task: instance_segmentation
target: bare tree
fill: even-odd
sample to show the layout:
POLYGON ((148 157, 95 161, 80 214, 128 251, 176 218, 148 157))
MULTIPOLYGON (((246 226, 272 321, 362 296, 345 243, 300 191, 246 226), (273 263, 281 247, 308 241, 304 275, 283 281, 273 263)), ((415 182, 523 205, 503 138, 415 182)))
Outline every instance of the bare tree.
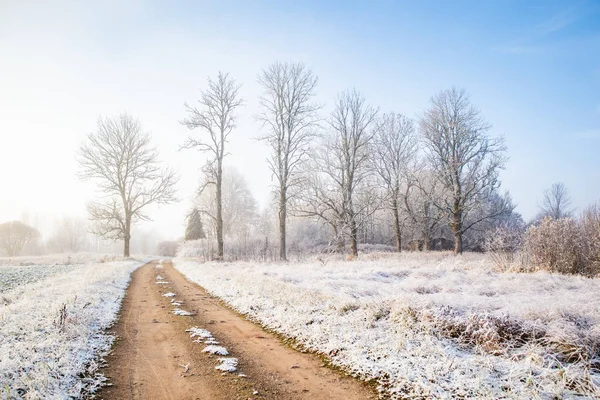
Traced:
POLYGON ((191 130, 198 128, 208 136, 199 139, 189 136, 182 147, 186 149, 195 149, 209 154, 209 158, 203 169, 206 178, 205 185, 215 185, 215 197, 216 211, 215 215, 218 259, 223 259, 223 223, 222 196, 223 162, 224 158, 227 154, 225 148, 231 133, 236 126, 236 109, 243 105, 243 101, 238 94, 240 86, 227 74, 220 72, 215 82, 208 77, 208 89, 201 91, 201 97, 198 102, 200 107, 193 107, 185 103, 189 116, 181 122, 191 130))
POLYGON ((310 160, 302 169, 306 180, 304 184, 294 211, 300 216, 316 218, 329 225, 333 233, 333 239, 339 252, 343 251, 345 246, 345 237, 344 186, 344 181, 338 177, 341 172, 340 166, 343 162, 340 152, 333 152, 334 146, 330 137, 325 137, 320 146, 312 150, 310 160))
MULTIPOLYGON (((252 229, 256 224, 258 217, 258 210, 257 203, 250 190, 244 177, 237 169, 228 167, 223 170, 225 172, 222 183, 222 232, 226 238, 237 239, 242 239, 247 237, 252 229)), ((217 230, 217 206, 214 195, 216 188, 214 185, 201 185, 198 195, 195 201, 197 210, 202 214, 208 217, 206 225, 208 229, 208 234, 214 236, 217 230)))
POLYGON ((75 253, 83 249, 86 244, 88 232, 87 231, 86 221, 79 218, 71 217, 66 217, 57 223, 53 234, 48 241, 48 246, 55 251, 62 252, 70 252, 75 253))
POLYGON ((389 203, 389 207, 393 217, 397 251, 400 252, 402 247, 402 237, 400 215, 400 205, 401 185, 407 175, 407 165, 410 159, 414 156, 416 148, 416 138, 413 121, 401 114, 385 113, 377 122, 376 133, 374 137, 374 149, 373 166, 385 188, 389 203))
POLYGON ((330 136, 325 138, 320 149, 313 154, 312 161, 313 168, 308 174, 310 183, 301 214, 308 216, 316 216, 328 222, 331 226, 339 239, 343 230, 349 238, 351 256, 356 257, 358 253, 358 224, 361 213, 368 209, 374 210, 378 207, 369 207, 376 192, 366 186, 371 173, 369 162, 371 140, 374 134, 372 127, 376 117, 377 110, 366 104, 364 97, 355 90, 343 92, 337 99, 335 108, 328 121, 332 131, 330 136), (358 201, 359 196, 362 201, 358 201))
POLYGON ((257 118, 269 132, 259 138, 267 143, 271 148, 271 155, 268 161, 269 167, 277 180, 275 191, 278 197, 279 215, 280 260, 287 260, 286 245, 286 222, 288 215, 288 203, 292 195, 291 191, 301 183, 300 166, 305 159, 318 122, 318 117, 317 113, 321 106, 313 101, 318 78, 301 63, 276 63, 271 65, 260 73, 257 81, 263 86, 264 92, 260 99, 262 111, 257 118))
POLYGON ((97 132, 89 135, 78 151, 79 177, 84 180, 95 180, 105 200, 88 204, 89 217, 95 223, 92 232, 107 239, 124 240, 124 256, 130 256, 131 226, 137 221, 150 219, 143 211, 149 204, 166 204, 176 201, 175 186, 178 179, 172 170, 159 168, 159 151, 150 145, 151 135, 143 132, 139 121, 126 114, 113 117, 99 117, 97 124, 97 132))
POLYGON ((412 167, 400 196, 403 202, 403 207, 409 223, 422 242, 422 251, 428 251, 435 231, 442 221, 445 215, 434 205, 442 199, 443 191, 431 170, 428 170, 425 165, 421 165, 412 167))
POLYGON ((0 224, 0 247, 8 257, 18 256, 25 245, 32 240, 40 236, 39 232, 34 228, 19 221, 13 221, 0 224))
POLYGON ((540 220, 546 217, 550 217, 554 219, 558 219, 571 217, 573 213, 571 209, 571 200, 566 187, 562 182, 553 183, 550 188, 544 191, 542 202, 538 206, 540 212, 537 218, 540 220))
POLYGON ((506 148, 502 138, 493 138, 489 136, 490 125, 482 118, 478 109, 472 105, 466 91, 453 88, 442 92, 431 98, 431 108, 425 112, 420 121, 420 129, 428 158, 436 173, 436 178, 448 194, 440 201, 436 201, 435 205, 448 217, 450 227, 454 233, 455 247, 455 254, 462 253, 462 237, 471 227, 485 219, 495 217, 505 210, 496 210, 491 214, 485 214, 465 225, 472 210, 477 208, 478 204, 494 193, 493 188, 499 187, 498 172, 504 165, 506 148))

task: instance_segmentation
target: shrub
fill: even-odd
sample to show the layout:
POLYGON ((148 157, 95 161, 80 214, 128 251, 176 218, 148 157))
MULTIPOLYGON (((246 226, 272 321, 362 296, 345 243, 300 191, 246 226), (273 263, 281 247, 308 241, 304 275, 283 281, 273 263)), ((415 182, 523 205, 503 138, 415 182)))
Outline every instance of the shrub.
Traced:
POLYGON ((159 255, 167 257, 175 257, 176 255, 179 244, 177 242, 173 241, 163 241, 158 243, 157 247, 157 251, 159 255))
POLYGON ((207 255, 212 253, 212 248, 210 248, 210 244, 205 240, 199 239, 201 240, 193 240, 187 241, 180 243, 177 251, 177 256, 180 257, 190 257, 188 258, 205 257, 205 259, 207 255))
POLYGON ((514 267, 515 257, 521 247, 523 238, 523 231, 518 228, 512 228, 508 226, 498 227, 487 235, 484 241, 484 249, 490 256, 497 267, 502 271, 506 271, 514 267))
POLYGON ((600 205, 594 205, 589 207, 582 213, 580 223, 582 234, 582 252, 581 256, 585 274, 591 276, 600 274, 600 205))
POLYGON ((585 273, 582 262, 582 245, 583 239, 580 228, 576 221, 570 218, 558 219, 546 218, 537 226, 531 226, 527 231, 525 237, 524 250, 526 254, 526 262, 525 269, 531 271, 542 269, 559 273, 570 274, 585 273))

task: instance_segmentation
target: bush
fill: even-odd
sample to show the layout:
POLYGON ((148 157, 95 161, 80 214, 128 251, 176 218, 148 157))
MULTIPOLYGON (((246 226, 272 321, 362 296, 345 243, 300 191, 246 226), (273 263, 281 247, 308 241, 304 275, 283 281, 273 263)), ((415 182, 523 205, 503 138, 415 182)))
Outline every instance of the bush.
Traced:
POLYGON ((177 242, 173 241, 163 241, 158 243, 157 248, 158 254, 162 256, 169 257, 175 257, 176 255, 179 244, 177 242))
POLYGON ((590 276, 600 274, 600 205, 593 205, 585 210, 582 214, 580 223, 582 234, 583 243, 582 244, 582 252, 581 256, 585 274, 590 276))
MULTIPOLYGON (((224 260, 229 261, 237 261, 241 260, 248 261, 275 261, 278 257, 278 247, 265 239, 255 238, 244 240, 239 240, 226 238, 224 245, 224 260)), ((205 261, 216 260, 217 250, 215 241, 210 239, 200 239, 187 241, 180 244, 177 250, 177 256, 184 258, 198 258, 205 261)), ((291 245, 288 249, 288 253, 293 254, 294 252, 291 245)))
POLYGON ((525 269, 532 271, 542 269, 554 272, 569 274, 586 273, 582 263, 582 247, 583 239, 580 227, 575 220, 568 218, 555 220, 551 218, 546 218, 537 226, 532 226, 527 230, 525 239, 524 248, 526 255, 526 262, 525 269))
POLYGON ((500 271, 506 271, 512 268, 515 263, 515 256, 521 247, 523 239, 523 231, 518 228, 512 228, 508 226, 498 227, 487 235, 484 241, 483 248, 490 256, 500 271))

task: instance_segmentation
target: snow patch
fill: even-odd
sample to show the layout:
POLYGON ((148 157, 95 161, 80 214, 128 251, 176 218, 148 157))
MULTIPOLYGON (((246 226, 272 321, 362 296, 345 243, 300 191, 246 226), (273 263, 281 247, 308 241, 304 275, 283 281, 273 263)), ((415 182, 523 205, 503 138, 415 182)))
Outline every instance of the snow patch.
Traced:
MULTIPOLYGON (((222 357, 224 358, 219 358, 218 360, 220 364, 215 367, 216 370, 218 370, 231 373, 235 372, 237 369, 238 364, 238 360, 237 358, 227 357, 228 358, 222 357)), ((245 375, 241 374, 238 376, 244 376, 245 378, 245 375)))
POLYGON ((207 345, 201 352, 224 356, 229 354, 226 348, 222 346, 212 345, 207 345))
POLYGON ((198 337, 203 339, 212 338, 212 334, 208 330, 196 327, 193 327, 188 329, 185 331, 191 333, 190 337, 198 337))
POLYGON ((173 312, 175 315, 184 316, 190 316, 194 315, 192 312, 186 311, 179 308, 175 308, 173 311, 173 312))

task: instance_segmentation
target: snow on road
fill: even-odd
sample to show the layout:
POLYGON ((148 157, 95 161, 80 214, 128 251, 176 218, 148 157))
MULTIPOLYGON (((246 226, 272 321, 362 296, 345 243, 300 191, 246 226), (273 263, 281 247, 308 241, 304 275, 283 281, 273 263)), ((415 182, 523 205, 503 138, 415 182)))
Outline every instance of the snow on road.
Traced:
POLYGON ((333 363, 363 378, 379 380, 379 390, 395 398, 411 397, 420 398, 549 398, 555 396, 567 398, 582 394, 591 398, 600 395, 600 381, 598 351, 591 343, 600 343, 600 279, 555 275, 542 272, 531 274, 496 273, 485 256, 470 254, 455 258, 445 253, 363 256, 360 261, 346 262, 330 258, 301 263, 269 264, 247 263, 202 263, 184 259, 173 260, 177 269, 238 310, 272 329, 294 338, 307 348, 330 356, 333 363), (584 357, 576 362, 566 359, 565 347, 584 357))
POLYGON ((132 272, 145 262, 132 260, 130 261, 57 266, 39 265, 23 267, 9 266, 0 266, 0 282, 15 281, 10 277, 17 271, 27 268, 27 275, 11 290, 2 290, 0 308, 0 398, 39 398, 52 399, 79 398, 87 391, 94 390, 102 379, 97 373, 97 357, 109 350, 114 338, 104 332, 115 320, 132 272))

